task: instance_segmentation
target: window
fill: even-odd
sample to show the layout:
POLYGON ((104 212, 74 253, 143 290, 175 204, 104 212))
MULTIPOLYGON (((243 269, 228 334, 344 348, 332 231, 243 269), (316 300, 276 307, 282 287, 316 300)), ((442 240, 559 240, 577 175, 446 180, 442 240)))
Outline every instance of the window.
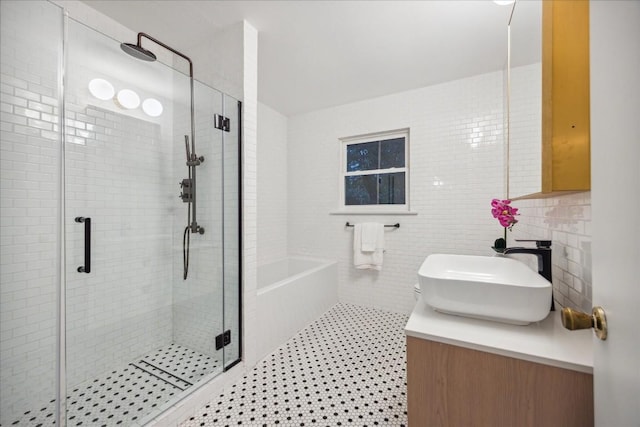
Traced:
POLYGON ((341 139, 342 160, 341 173, 341 205, 343 209, 365 208, 360 210, 378 212, 404 210, 408 210, 408 128, 406 130, 387 132, 341 139))

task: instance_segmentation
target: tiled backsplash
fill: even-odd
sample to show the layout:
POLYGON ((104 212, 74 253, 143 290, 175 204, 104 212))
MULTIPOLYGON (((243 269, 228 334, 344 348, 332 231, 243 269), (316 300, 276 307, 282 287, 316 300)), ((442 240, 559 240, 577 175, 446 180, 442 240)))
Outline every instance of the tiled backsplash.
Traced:
MULTIPOLYGON (((564 196, 540 199, 528 199, 515 201, 511 204, 520 209, 517 223, 508 235, 508 246, 514 246, 514 239, 552 239, 552 250, 553 266, 552 275, 556 300, 562 305, 590 312, 592 304, 591 251, 591 192, 583 192, 564 196)), ((530 264, 533 268, 537 268, 535 257, 519 255, 511 255, 530 264)))

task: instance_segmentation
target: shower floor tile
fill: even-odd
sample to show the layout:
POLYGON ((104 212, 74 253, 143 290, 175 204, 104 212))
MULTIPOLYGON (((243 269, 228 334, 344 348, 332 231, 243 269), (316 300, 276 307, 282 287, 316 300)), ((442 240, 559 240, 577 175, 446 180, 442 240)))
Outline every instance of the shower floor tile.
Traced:
MULTIPOLYGON (((67 405, 68 409, 67 426, 127 426, 143 418, 150 412, 159 407, 207 374, 219 369, 220 363, 210 357, 176 344, 172 344, 155 351, 127 365, 109 372, 75 387, 68 392, 67 405)), ((10 425, 27 426, 50 426, 54 424, 55 413, 55 399, 47 404, 26 413, 10 425)))
POLYGON ((221 365, 219 360, 195 351, 183 346, 175 344, 171 344, 156 351, 142 358, 138 366, 142 367, 147 366, 152 366, 156 368, 152 371, 162 377, 167 379, 168 382, 173 382, 172 378, 178 378, 188 385, 192 385, 215 370, 221 365))
POLYGON ((346 304, 338 304, 297 334, 262 361, 239 381, 181 425, 182 427, 205 426, 346 426, 407 426, 405 342, 404 328, 409 316, 346 304))

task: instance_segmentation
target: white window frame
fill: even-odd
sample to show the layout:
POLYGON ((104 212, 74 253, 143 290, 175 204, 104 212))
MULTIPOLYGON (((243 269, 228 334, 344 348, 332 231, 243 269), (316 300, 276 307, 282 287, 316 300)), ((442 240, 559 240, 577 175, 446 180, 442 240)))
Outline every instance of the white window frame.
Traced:
POLYGON ((346 137, 339 139, 341 158, 339 180, 339 201, 338 208, 340 212, 353 213, 376 214, 409 212, 410 208, 409 196, 410 192, 409 177, 410 173, 409 152, 410 135, 409 128, 401 129, 373 133, 362 135, 346 137), (405 172, 405 204, 347 205, 345 202, 345 178, 349 176, 394 173, 400 173, 405 172), (404 148, 405 152, 405 166, 401 168, 374 169, 365 171, 347 172, 347 147, 351 145, 384 140, 395 138, 405 138, 404 148))

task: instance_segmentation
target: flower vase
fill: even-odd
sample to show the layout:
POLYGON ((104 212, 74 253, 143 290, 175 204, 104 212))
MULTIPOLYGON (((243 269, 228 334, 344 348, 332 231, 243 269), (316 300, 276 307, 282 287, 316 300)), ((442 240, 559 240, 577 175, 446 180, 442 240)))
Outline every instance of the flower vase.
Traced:
POLYGON ((507 246, 506 244, 507 238, 507 229, 505 226, 504 231, 504 238, 499 238, 494 241, 494 246, 491 248, 495 251, 499 253, 503 253, 507 246))

